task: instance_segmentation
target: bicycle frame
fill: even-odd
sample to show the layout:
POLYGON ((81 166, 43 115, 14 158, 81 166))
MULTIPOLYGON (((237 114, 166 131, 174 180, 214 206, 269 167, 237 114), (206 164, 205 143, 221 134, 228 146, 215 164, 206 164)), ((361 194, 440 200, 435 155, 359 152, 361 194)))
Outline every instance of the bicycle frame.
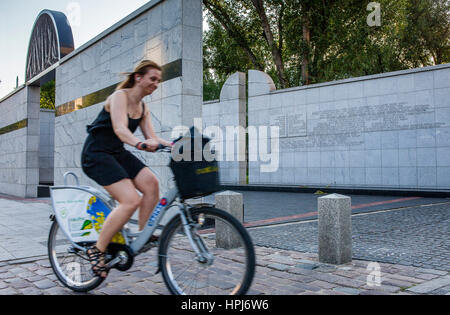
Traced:
POLYGON ((129 245, 135 256, 142 249, 149 239, 154 233, 163 217, 167 212, 168 209, 174 206, 178 206, 178 214, 181 214, 183 218, 184 216, 181 210, 180 211, 181 205, 172 205, 178 196, 178 188, 173 188, 166 193, 166 197, 163 197, 153 211, 153 212, 147 223, 147 224, 143 231, 139 233, 136 239, 129 245))
MULTIPOLYGON (((189 227, 189 223, 184 213, 185 205, 180 203, 177 203, 176 200, 179 196, 178 188, 174 187, 168 191, 156 206, 143 231, 136 233, 129 233, 126 229, 122 229, 121 232, 125 239, 125 243, 132 251, 133 256, 137 256, 142 248, 144 247, 150 238, 155 232, 164 216, 166 215, 168 210, 173 207, 177 207, 176 215, 180 215, 185 231, 194 250, 199 257, 202 256, 201 251, 192 237, 189 227), (132 237, 136 237, 132 242, 131 241, 132 237)), ((53 209, 56 209, 55 204, 55 200, 53 194, 54 190, 65 189, 77 190, 89 193, 91 195, 101 200, 104 205, 112 212, 116 205, 115 200, 111 199, 101 192, 89 186, 79 186, 78 178, 74 173, 69 172, 64 175, 65 186, 56 186, 50 188, 52 199, 53 209), (78 186, 66 186, 66 180, 68 175, 73 175, 75 178, 78 186)), ((87 249, 77 244, 67 232, 63 229, 61 229, 74 248, 85 252, 87 249)), ((119 261, 111 261, 112 265, 113 265, 119 261)), ((59 216, 55 216, 57 221, 59 216)))
MULTIPOLYGON (((236 277, 237 283, 231 294, 247 292, 254 275, 255 261, 255 256, 250 237, 243 226, 230 215, 222 210, 215 209, 214 205, 206 204, 196 206, 185 204, 176 186, 166 192, 153 211, 142 232, 131 232, 126 225, 114 239, 105 259, 107 269, 116 268, 120 271, 126 271, 130 269, 134 262, 133 258, 153 248, 157 244, 149 242, 154 233, 163 226, 157 257, 158 261, 158 269, 155 274, 162 272, 163 279, 172 294, 185 294, 178 284, 179 275, 185 274, 185 266, 181 267, 182 274, 175 276, 172 270, 173 262, 177 263, 177 259, 171 260, 172 253, 176 254, 179 249, 190 258, 184 262, 190 267, 195 261, 202 266, 201 271, 213 264, 217 257, 222 258, 232 256, 234 252, 210 251, 209 247, 215 248, 209 241, 214 242, 210 237, 211 229, 209 225, 204 225, 208 216, 221 220, 235 228, 240 237, 245 259, 243 273, 237 272, 236 277), (179 235, 185 238, 179 244, 184 248, 178 248, 179 235), (170 250, 172 242, 176 242, 174 251, 170 250), (168 218, 167 223, 162 222, 163 218, 168 218), (185 243, 186 237, 190 247, 185 243)), ((50 217, 53 221, 48 246, 50 263, 57 277, 64 285, 77 292, 86 292, 94 289, 99 286, 104 279, 92 277, 85 279, 78 278, 74 279, 71 272, 73 268, 72 263, 80 265, 70 258, 70 264, 65 267, 66 255, 77 256, 87 264, 85 255, 90 247, 97 241, 103 221, 116 207, 116 201, 109 196, 92 187, 80 186, 77 177, 77 186, 68 186, 66 182, 67 172, 64 177, 64 186, 51 187, 51 196, 55 215, 50 217), (68 241, 57 239, 56 234, 59 229, 68 241), (62 263, 57 255, 62 253, 62 263), (56 247, 63 244, 58 253, 56 247)), ((187 278, 189 284, 196 280, 187 278)), ((192 275, 197 276, 199 271, 192 275)))

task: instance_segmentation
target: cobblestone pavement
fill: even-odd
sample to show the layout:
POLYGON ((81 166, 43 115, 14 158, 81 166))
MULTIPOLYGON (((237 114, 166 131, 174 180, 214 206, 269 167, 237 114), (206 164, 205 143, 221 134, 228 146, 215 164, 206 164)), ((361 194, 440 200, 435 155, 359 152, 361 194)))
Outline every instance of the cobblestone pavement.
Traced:
MULTIPOLYGON (((324 265, 317 262, 317 222, 314 221, 249 229, 257 248, 257 268, 254 282, 250 294, 280 295, 313 294, 450 294, 450 229, 450 204, 442 204, 355 215, 352 216, 353 230, 353 263, 341 266, 324 265), (379 262, 381 286, 369 286, 367 281, 376 279, 372 262, 379 262)), ((47 200, 37 200, 31 201, 0 199, 0 295, 9 294, 75 294, 58 283, 51 269, 46 254, 46 242, 50 225, 48 218, 50 207, 47 200)), ((160 274, 156 275, 156 261, 154 249, 147 254, 137 258, 136 263, 130 271, 123 273, 113 270, 105 283, 89 294, 169 294, 160 274)))
MULTIPOLYGON (((368 214, 352 215, 353 258, 381 262, 392 263, 410 266, 450 271, 450 204, 415 207, 368 214)), ((313 253, 318 253, 318 221, 313 221, 274 227, 254 229, 250 232, 256 244, 262 246, 313 253)))
MULTIPOLYGON (((318 263, 316 254, 308 254, 285 250, 257 247, 257 266, 255 278, 249 294, 254 295, 303 295, 307 294, 330 295, 366 295, 393 294, 398 295, 421 294, 450 294, 450 276, 449 272, 405 266, 380 263, 379 283, 369 262, 356 260, 346 265, 336 266, 318 263)), ((8 262, 0 263, 0 295, 22 294, 29 295, 70 295, 75 293, 65 288, 57 281, 47 259, 33 262, 8 262)), ((165 286, 161 274, 154 275, 156 268, 154 251, 150 251, 147 255, 139 257, 131 270, 124 273, 112 270, 109 277, 100 287, 88 293, 94 295, 165 295, 169 293, 165 286)))
POLYGON ((46 244, 51 224, 49 218, 51 207, 48 200, 35 200, 35 202, 28 202, 15 200, 5 199, 0 196, 0 262, 9 260, 26 258, 34 256, 46 255, 46 244))
MULTIPOLYGON (((277 192, 247 191, 235 191, 243 194, 244 204, 244 218, 245 222, 259 221, 281 217, 297 216, 296 220, 300 220, 317 219, 317 214, 313 214, 318 210, 317 198, 324 195, 309 193, 277 192), (297 217, 302 214, 310 214, 302 218, 297 217)), ((390 209, 404 207, 410 207, 428 204, 432 204, 450 202, 450 198, 435 198, 413 197, 366 195, 345 194, 351 198, 353 208, 352 213, 363 213, 390 209)), ((208 202, 214 202, 214 196, 208 196, 204 198, 208 202)))

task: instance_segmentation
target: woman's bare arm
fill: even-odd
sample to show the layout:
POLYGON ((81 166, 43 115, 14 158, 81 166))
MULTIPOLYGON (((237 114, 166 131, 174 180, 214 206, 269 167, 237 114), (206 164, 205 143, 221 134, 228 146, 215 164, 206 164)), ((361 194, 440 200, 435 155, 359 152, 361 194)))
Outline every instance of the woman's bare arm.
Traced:
POLYGON ((125 92, 121 91, 117 91, 110 97, 110 113, 114 132, 121 141, 129 145, 134 146, 141 141, 128 129, 128 118, 127 103, 128 101, 125 92))
POLYGON ((163 145, 167 146, 171 146, 171 143, 165 140, 158 137, 155 132, 152 124, 150 111, 146 105, 145 107, 145 114, 140 124, 141 129, 145 139, 152 139, 163 145))

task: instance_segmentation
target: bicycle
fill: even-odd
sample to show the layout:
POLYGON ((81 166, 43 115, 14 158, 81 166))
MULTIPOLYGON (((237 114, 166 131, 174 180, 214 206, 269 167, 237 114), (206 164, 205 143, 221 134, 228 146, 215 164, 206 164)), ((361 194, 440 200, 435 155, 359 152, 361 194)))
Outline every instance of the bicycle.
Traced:
MULTIPOLYGON (((247 231, 239 221, 228 213, 209 204, 195 205, 188 205, 176 185, 168 191, 155 208, 144 231, 133 233, 127 225, 114 237, 106 252, 106 266, 123 272, 129 270, 133 265, 135 257, 147 252, 153 248, 158 247, 158 269, 156 274, 161 273, 164 281, 171 294, 180 295, 200 295, 204 294, 219 295, 243 295, 248 292, 254 277, 256 261, 253 243, 247 231), (164 226, 160 224, 170 209, 174 214, 164 226), (149 242, 152 236, 156 236, 159 230, 159 242, 149 242)), ((93 275, 86 251, 95 243, 105 218, 115 208, 116 202, 95 188, 80 185, 77 176, 71 172, 64 174, 64 186, 51 187, 51 193, 54 213, 49 217, 53 222, 50 230, 48 242, 48 254, 52 269, 61 283, 75 292, 88 292, 98 287, 105 280, 93 275), (69 175, 75 176, 76 186, 67 186, 67 179, 69 175)), ((171 153, 170 149, 160 146, 158 152, 171 153)))

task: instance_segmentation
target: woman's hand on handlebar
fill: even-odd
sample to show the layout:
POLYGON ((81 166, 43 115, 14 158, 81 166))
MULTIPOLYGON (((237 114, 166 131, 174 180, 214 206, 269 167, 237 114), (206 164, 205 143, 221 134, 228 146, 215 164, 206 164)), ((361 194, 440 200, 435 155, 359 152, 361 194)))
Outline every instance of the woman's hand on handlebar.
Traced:
POLYGON ((170 143, 164 140, 157 141, 153 139, 148 139, 144 142, 140 142, 135 146, 140 150, 141 150, 149 152, 155 152, 166 149, 171 149, 174 145, 174 143, 170 143))
POLYGON ((172 148, 174 145, 174 143, 171 143, 165 140, 162 139, 161 138, 159 143, 165 148, 172 148))
POLYGON ((145 151, 150 152, 156 152, 158 150, 159 144, 160 143, 153 139, 148 139, 142 143, 145 145, 143 147, 145 151))

